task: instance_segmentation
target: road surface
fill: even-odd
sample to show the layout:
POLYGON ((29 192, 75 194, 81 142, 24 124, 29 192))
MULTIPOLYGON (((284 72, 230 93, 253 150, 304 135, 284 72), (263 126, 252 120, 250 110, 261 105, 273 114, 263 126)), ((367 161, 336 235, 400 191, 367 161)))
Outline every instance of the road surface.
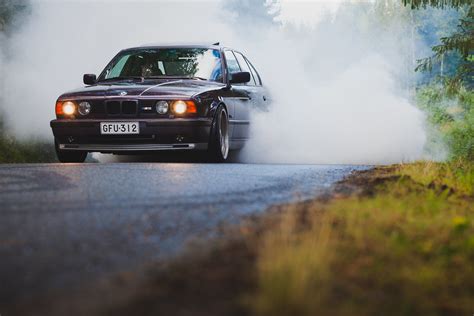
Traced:
POLYGON ((261 212, 271 205, 310 198, 326 189, 356 168, 351 166, 268 165, 233 164, 158 163, 113 163, 72 165, 53 164, 35 165, 4 165, 0 167, 0 305, 31 297, 38 293, 54 290, 68 289, 97 278, 135 267, 153 260, 164 260, 182 250, 190 239, 211 237, 222 223, 235 223, 245 215, 261 212))

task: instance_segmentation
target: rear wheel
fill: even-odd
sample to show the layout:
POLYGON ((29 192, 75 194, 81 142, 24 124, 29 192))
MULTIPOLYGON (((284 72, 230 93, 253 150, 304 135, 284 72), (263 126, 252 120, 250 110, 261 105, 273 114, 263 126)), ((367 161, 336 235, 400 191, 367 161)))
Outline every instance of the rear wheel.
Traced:
POLYGON ((211 130, 211 134, 209 146, 209 151, 208 155, 210 160, 214 162, 224 162, 227 160, 229 152, 229 125, 227 112, 225 108, 221 106, 216 112, 215 118, 213 122, 211 130))
POLYGON ((87 157, 88 153, 87 152, 79 151, 65 151, 60 149, 57 140, 55 140, 55 148, 57 157, 60 162, 65 163, 80 163, 84 162, 87 157))

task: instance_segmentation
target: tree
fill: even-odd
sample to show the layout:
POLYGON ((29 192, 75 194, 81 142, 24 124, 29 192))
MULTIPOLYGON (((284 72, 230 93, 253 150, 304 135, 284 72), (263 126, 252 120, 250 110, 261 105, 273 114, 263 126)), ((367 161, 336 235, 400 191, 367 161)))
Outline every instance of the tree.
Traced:
POLYGON ((279 15, 279 11, 280 9, 277 0, 228 0, 224 2, 224 8, 235 15, 236 21, 239 25, 253 27, 259 27, 275 23, 275 17, 279 15))
POLYGON ((29 0, 0 0, 0 33, 9 31, 9 28, 17 15, 23 12, 27 9, 29 4, 29 0))
POLYGON ((474 5, 471 0, 403 0, 404 5, 410 5, 412 9, 426 8, 428 6, 439 8, 451 7, 464 12, 463 16, 459 21, 457 29, 453 34, 440 38, 440 44, 433 47, 432 50, 434 54, 432 56, 419 60, 415 70, 420 71, 431 71, 434 63, 442 63, 447 53, 456 52, 460 54, 462 61, 458 67, 457 73, 446 81, 450 90, 456 90, 462 85, 469 87, 474 86, 474 5))

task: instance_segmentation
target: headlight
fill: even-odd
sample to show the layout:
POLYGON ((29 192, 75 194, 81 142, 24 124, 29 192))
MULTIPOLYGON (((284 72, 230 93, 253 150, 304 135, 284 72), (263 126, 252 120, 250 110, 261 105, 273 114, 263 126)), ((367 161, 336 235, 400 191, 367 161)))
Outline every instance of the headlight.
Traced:
POLYGON ((78 111, 79 113, 84 116, 89 114, 91 111, 91 106, 89 102, 82 102, 79 104, 78 111))
POLYGON ((74 114, 76 110, 76 106, 73 102, 69 101, 65 102, 64 102, 62 106, 62 110, 63 114, 68 115, 72 115, 74 114))
POLYGON ((169 105, 168 102, 164 101, 158 101, 156 104, 156 112, 159 114, 165 114, 167 113, 169 109, 169 105))
POLYGON ((197 114, 197 109, 196 105, 194 101, 183 101, 179 100, 172 103, 172 109, 174 113, 178 115, 187 114, 197 114))
POLYGON ((186 102, 182 101, 177 101, 173 103, 173 112, 179 115, 186 113, 187 109, 187 105, 186 102))

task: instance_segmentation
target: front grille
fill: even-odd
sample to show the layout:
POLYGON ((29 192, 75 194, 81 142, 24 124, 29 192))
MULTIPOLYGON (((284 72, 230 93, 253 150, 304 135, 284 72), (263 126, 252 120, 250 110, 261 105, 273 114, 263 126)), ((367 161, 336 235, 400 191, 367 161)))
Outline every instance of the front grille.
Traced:
POLYGON ((117 115, 121 113, 121 103, 118 101, 109 101, 107 102, 106 103, 106 108, 107 114, 112 115, 117 115))
POLYGON ((123 101, 119 101, 113 100, 115 101, 106 101, 105 106, 107 115, 121 115, 119 114, 128 115, 135 115, 137 114, 138 106, 138 102, 136 101, 129 101, 131 100, 123 101))
POLYGON ((137 113, 137 102, 135 101, 123 101, 122 104, 122 112, 123 114, 132 115, 137 113))

